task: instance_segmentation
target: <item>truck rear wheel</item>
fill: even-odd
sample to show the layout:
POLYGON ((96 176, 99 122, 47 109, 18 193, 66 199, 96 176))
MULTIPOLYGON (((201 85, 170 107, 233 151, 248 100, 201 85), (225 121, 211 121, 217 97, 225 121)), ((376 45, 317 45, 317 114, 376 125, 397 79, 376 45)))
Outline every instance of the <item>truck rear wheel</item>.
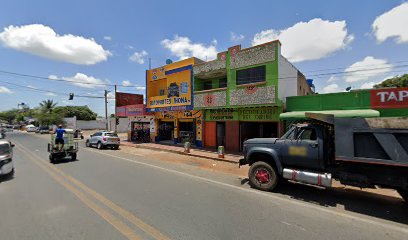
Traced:
POLYGON ((251 187, 264 191, 271 191, 275 188, 278 183, 278 176, 276 171, 272 166, 267 163, 262 161, 258 161, 251 165, 251 166, 249 170, 249 183, 251 187))
POLYGON ((405 201, 407 204, 408 202, 408 190, 404 190, 400 189, 399 191, 398 189, 398 192, 405 201))

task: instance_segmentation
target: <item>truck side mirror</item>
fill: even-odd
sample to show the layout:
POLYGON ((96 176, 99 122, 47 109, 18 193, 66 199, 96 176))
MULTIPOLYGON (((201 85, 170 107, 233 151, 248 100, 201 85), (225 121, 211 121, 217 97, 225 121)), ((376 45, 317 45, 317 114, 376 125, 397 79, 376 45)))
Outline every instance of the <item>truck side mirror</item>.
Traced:
POLYGON ((14 145, 16 144, 12 143, 10 145, 12 148, 16 146, 14 145))

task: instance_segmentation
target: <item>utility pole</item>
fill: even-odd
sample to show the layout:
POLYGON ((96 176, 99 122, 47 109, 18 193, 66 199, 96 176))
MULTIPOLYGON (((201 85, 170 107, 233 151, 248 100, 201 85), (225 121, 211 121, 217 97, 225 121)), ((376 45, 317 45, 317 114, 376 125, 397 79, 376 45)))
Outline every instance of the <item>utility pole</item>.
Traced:
POLYGON ((149 56, 148 61, 149 59, 149 70, 151 70, 151 58, 149 56))
POLYGON ((115 133, 117 133, 117 103, 116 105, 117 101, 116 96, 117 89, 117 85, 115 83, 114 87, 115 101, 115 125, 114 123, 115 127, 115 133))
POLYGON ((107 102, 108 104, 107 97, 108 92, 106 89, 104 94, 105 100, 105 111, 106 127, 107 132, 108 130, 108 117, 107 102))

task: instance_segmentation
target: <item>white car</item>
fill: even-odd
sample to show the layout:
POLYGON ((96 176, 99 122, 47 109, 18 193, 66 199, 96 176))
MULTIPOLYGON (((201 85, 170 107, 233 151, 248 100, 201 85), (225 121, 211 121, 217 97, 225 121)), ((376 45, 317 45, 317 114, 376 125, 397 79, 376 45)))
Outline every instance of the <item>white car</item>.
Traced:
POLYGON ((36 132, 37 129, 38 128, 33 125, 29 125, 27 126, 26 127, 26 131, 29 132, 36 132))
POLYGON ((12 177, 14 174, 14 167, 12 159, 13 157, 13 150, 14 144, 7 140, 2 139, 1 141, 0 139, 0 176, 3 177, 12 177))

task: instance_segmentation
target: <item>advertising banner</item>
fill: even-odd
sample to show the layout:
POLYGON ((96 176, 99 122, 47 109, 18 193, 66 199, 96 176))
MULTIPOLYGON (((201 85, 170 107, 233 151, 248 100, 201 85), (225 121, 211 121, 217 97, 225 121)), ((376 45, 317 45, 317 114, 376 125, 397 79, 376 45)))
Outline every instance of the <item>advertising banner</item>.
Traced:
POLYGON ((138 116, 145 115, 146 113, 145 109, 145 105, 143 104, 135 104, 137 105, 132 105, 126 106, 126 115, 129 116, 138 116))
MULTIPOLYGON (((147 102, 148 111, 155 112, 163 110, 167 111, 172 110, 188 110, 192 109, 192 66, 191 65, 179 68, 168 71, 165 72, 166 78, 159 81, 166 81, 165 89, 154 89, 158 92, 162 91, 162 95, 150 97, 147 102)), ((150 86, 155 87, 148 82, 148 88, 150 86)))
POLYGON ((408 89, 407 87, 405 88, 399 88, 381 89, 377 89, 371 90, 370 94, 370 98, 371 108, 375 109, 388 108, 408 108, 408 89))
POLYGON ((120 107, 116 107, 116 115, 119 117, 126 117, 126 107, 124 106, 120 107))
POLYGON ((139 104, 143 104, 143 95, 141 94, 134 94, 130 93, 116 92, 116 97, 115 95, 116 101, 116 107, 126 106, 131 105, 139 104))

